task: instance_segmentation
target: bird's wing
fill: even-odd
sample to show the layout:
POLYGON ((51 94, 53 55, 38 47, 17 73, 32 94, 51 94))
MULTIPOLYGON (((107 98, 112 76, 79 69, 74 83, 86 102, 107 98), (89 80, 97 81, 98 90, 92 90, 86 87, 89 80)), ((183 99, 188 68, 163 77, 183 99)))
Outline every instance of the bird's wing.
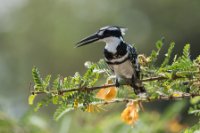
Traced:
POLYGON ((127 51, 129 52, 129 56, 133 66, 135 69, 134 70, 136 71, 136 75, 139 80, 140 75, 139 77, 140 73, 140 66, 138 62, 138 55, 136 50, 132 45, 128 44, 127 51))

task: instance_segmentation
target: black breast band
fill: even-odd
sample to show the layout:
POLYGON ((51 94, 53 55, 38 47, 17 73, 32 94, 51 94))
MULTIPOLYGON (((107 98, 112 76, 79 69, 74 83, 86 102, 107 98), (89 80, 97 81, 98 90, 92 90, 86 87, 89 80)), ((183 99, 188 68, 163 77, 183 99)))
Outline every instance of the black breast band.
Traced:
POLYGON ((129 60, 129 56, 122 61, 121 62, 117 61, 114 62, 106 61, 107 64, 112 65, 118 65, 123 63, 128 60, 129 60))

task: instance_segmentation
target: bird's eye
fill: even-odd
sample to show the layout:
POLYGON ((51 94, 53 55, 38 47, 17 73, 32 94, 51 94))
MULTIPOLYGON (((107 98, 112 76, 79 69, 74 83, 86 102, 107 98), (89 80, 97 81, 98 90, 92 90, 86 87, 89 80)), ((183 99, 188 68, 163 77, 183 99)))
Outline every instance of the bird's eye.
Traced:
POLYGON ((110 31, 106 30, 104 32, 104 36, 109 36, 110 31))

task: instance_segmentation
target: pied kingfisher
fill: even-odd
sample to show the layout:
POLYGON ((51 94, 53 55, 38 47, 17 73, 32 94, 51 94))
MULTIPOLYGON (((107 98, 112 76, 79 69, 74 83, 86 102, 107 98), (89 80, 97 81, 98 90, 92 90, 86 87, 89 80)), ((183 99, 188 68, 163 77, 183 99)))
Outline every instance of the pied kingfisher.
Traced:
POLYGON ((124 80, 133 87, 135 94, 145 93, 146 91, 142 84, 140 80, 140 66, 138 62, 138 57, 135 48, 129 44, 126 43, 123 38, 123 35, 125 35, 125 31, 128 29, 116 26, 107 26, 102 28, 101 28, 95 33, 83 39, 79 42, 78 42, 76 47, 79 47, 97 41, 102 41, 106 43, 104 50, 105 61, 116 76, 116 87, 119 87, 119 80, 122 79, 124 80))

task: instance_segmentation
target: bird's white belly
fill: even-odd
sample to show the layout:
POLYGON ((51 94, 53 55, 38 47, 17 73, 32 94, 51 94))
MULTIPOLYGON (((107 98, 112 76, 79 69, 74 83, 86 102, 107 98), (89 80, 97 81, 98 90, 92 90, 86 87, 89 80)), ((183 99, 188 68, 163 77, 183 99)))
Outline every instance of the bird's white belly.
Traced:
POLYGON ((125 62, 121 64, 113 65, 112 66, 113 69, 115 74, 116 74, 116 76, 123 78, 131 79, 134 73, 134 69, 131 62, 129 60, 125 61, 125 62))

